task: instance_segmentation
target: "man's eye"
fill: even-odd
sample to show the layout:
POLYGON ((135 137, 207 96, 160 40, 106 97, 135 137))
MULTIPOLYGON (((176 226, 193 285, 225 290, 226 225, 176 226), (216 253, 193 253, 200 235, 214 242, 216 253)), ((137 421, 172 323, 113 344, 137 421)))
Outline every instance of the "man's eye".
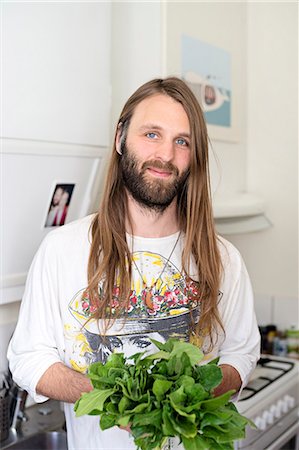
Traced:
POLYGON ((182 138, 178 138, 176 141, 177 144, 180 145, 185 146, 189 146, 189 142, 182 138))
POLYGON ((153 132, 150 132, 146 134, 147 137, 151 139, 155 139, 157 136, 157 134, 153 132))

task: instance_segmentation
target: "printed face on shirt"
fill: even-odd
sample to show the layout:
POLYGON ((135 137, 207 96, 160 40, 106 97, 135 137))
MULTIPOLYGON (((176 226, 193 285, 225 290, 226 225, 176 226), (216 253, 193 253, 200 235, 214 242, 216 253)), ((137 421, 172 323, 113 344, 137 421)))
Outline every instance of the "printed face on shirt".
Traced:
POLYGON ((121 165, 124 182, 126 187, 136 201, 150 208, 164 209, 170 204, 180 191, 189 173, 190 159, 190 127, 188 117, 182 105, 166 95, 154 95, 144 100, 136 107, 129 126, 125 143, 122 144, 122 152, 121 165))

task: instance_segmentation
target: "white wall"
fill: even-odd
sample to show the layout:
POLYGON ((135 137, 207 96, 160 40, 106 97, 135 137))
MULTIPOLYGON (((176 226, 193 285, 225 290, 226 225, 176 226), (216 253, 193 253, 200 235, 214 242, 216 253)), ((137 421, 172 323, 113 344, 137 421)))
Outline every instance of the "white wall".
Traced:
POLYGON ((111 131, 113 136, 115 126, 122 108, 130 95, 143 83, 153 78, 161 77, 162 73, 162 37, 161 6, 159 1, 131 2, 123 1, 125 2, 113 2, 112 7, 112 40, 111 63, 112 101, 112 112, 111 131))
POLYGON ((298 135, 298 4, 288 2, 268 3, 264 2, 249 2, 247 11, 248 23, 247 33, 248 77, 247 95, 248 137, 247 162, 248 186, 251 191, 261 193, 265 199, 267 215, 273 224, 271 229, 261 232, 230 238, 241 251, 246 261, 252 280, 257 299, 257 306, 264 320, 272 318, 281 323, 298 323, 298 135))

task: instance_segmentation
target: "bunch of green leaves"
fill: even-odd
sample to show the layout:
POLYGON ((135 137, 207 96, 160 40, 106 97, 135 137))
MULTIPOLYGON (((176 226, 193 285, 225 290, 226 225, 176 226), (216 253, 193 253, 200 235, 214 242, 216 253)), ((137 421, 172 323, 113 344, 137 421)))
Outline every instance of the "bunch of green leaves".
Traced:
POLYGON ((159 350, 156 354, 146 355, 146 351, 125 359, 124 353, 112 353, 105 364, 98 362, 91 365, 88 373, 94 388, 91 392, 84 393, 75 405, 76 416, 88 415, 100 415, 100 428, 104 430, 114 426, 129 426, 136 446, 142 450, 160 450, 169 437, 178 437, 186 450, 226 450, 233 449, 234 440, 245 438, 245 426, 251 422, 239 413, 230 399, 234 391, 230 391, 220 396, 215 397, 212 392, 215 387, 219 385, 222 379, 222 373, 215 360, 205 365, 197 365, 203 357, 202 350, 191 344, 170 338, 165 344, 152 340, 159 350))

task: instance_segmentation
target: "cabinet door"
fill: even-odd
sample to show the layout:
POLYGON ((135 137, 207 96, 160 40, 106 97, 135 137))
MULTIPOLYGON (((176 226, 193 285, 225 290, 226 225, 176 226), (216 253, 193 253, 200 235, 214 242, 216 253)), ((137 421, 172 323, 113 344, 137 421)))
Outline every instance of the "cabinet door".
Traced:
POLYGON ((2 6, 2 22, 3 28, 2 59, 3 68, 2 72, 3 112, 2 137, 74 143, 106 146, 108 142, 110 119, 110 48, 111 8, 109 2, 92 3, 88 2, 59 2, 15 3, 5 2, 2 6))

